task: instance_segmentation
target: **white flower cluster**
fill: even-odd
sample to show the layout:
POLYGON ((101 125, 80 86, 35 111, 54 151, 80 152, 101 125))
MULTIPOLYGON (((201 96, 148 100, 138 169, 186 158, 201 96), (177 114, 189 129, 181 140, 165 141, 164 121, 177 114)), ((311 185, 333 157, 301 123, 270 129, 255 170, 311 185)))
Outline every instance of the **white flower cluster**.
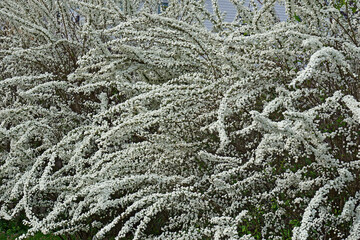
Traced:
POLYGON ((232 1, 239 13, 232 23, 224 22, 216 0, 212 1, 214 12, 208 12, 204 1, 191 0, 177 1, 170 0, 167 9, 158 15, 158 0, 99 0, 0 0, 0 220, 22 218, 30 230, 18 239, 23 239, 40 231, 57 235, 75 235, 80 239, 283 239, 360 239, 360 2, 351 0, 335 1, 315 1, 305 0, 265 1, 260 8, 256 2, 232 1), (284 4, 288 15, 287 22, 279 22, 274 11, 276 2, 284 4), (205 28, 204 21, 212 22, 213 29, 205 28))

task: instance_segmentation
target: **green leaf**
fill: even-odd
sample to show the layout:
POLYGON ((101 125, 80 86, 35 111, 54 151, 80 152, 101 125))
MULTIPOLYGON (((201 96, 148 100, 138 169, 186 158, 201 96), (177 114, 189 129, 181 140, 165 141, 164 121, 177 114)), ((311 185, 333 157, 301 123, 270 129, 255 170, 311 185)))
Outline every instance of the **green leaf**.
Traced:
POLYGON ((302 22, 302 20, 298 15, 294 14, 294 17, 296 21, 301 22, 302 22))

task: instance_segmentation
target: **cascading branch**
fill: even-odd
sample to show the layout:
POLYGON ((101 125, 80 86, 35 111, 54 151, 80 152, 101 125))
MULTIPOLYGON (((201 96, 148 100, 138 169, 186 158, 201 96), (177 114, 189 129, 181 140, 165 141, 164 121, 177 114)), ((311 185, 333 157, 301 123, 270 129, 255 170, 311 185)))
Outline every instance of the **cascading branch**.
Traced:
POLYGON ((223 22, 217 2, 211 2, 215 11, 209 12, 202 1, 170 1, 167 9, 158 15, 158 1, 109 1, 1 0, 0 5, 0 208, 0 218, 10 220, 22 217, 29 230, 19 240, 40 232, 86 239, 360 239, 360 64, 360 2, 351 0, 314 1, 296 0, 278 1, 286 7, 289 20, 280 23, 274 13, 275 1, 265 1, 260 9, 255 2, 232 1, 239 13, 232 23, 223 22), (204 21, 211 21, 212 29, 205 28, 204 21))

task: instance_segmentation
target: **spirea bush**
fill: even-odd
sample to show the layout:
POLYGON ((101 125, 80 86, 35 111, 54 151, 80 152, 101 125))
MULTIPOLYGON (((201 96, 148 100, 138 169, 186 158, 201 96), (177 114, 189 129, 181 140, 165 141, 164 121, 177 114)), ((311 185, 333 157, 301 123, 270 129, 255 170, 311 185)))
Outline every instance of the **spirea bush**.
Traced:
POLYGON ((23 221, 30 229, 19 240, 36 233, 76 236, 80 239, 350 239, 360 239, 360 2, 352 0, 311 1, 307 0, 264 0, 261 8, 253 1, 232 0, 238 14, 232 23, 225 22, 216 0, 212 1, 213 11, 209 11, 204 0, 170 1, 167 9, 158 14, 159 1, 121 0, 0 0, 0 219, 11 220, 25 215, 23 221), (276 2, 285 5, 288 20, 281 23, 274 10, 276 2), (211 30, 205 23, 211 23, 211 30))

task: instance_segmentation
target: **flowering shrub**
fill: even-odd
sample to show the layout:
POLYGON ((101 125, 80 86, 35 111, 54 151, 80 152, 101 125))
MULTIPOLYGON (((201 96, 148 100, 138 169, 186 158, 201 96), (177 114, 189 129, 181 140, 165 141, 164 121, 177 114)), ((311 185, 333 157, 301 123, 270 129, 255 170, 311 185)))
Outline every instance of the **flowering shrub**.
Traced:
POLYGON ((285 5, 289 18, 287 22, 279 22, 273 8, 276 1, 264 1, 263 7, 257 8, 254 0, 249 6, 234 0, 238 15, 231 24, 224 22, 215 0, 213 13, 204 8, 204 1, 170 1, 167 10, 158 15, 158 1, 116 0, 105 1, 89 0, 1 0, 0 5, 1 36, 0 41, 0 217, 9 220, 25 214, 24 223, 30 228, 19 240, 38 232, 75 235, 83 239, 242 239, 360 239, 360 96, 360 2, 349 0, 318 1, 292 0, 279 1, 285 5), (213 28, 206 29, 204 21, 211 21, 213 28))

